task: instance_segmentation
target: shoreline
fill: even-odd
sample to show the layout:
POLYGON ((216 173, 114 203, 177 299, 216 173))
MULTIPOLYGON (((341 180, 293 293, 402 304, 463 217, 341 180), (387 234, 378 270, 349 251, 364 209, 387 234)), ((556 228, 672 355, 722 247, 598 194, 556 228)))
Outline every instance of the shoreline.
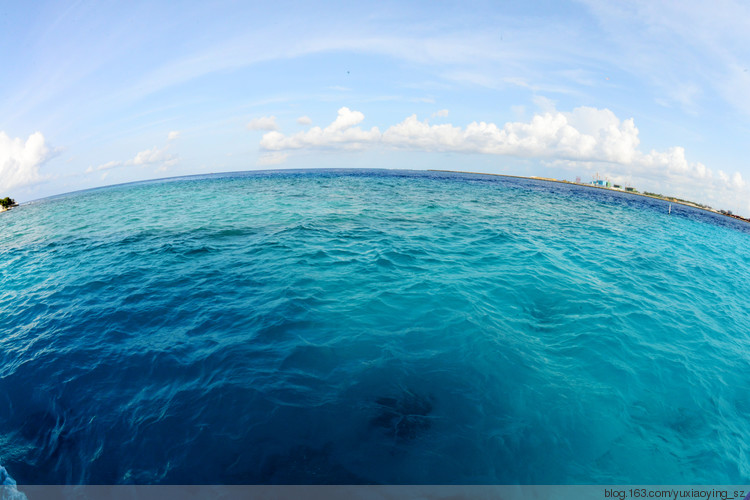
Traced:
POLYGON ((689 202, 681 201, 674 198, 653 196, 645 193, 628 191, 563 180, 551 178, 535 176, 523 176, 517 175, 462 171, 435 169, 428 169, 428 171, 437 172, 494 176, 520 179, 544 181, 590 188, 616 192, 631 195, 644 197, 682 205, 701 210, 717 215, 732 218, 743 222, 750 223, 750 219, 745 218, 734 214, 723 213, 717 210, 700 206, 689 202))

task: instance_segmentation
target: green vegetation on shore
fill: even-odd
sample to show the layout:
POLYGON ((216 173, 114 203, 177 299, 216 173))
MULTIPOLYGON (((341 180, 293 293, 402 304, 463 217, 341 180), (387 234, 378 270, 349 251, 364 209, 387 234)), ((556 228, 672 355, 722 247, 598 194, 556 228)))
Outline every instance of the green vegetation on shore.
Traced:
POLYGON ((667 196, 660 194, 644 191, 645 195, 666 200, 668 201, 672 201, 695 206, 706 209, 713 210, 710 206, 699 203, 674 197, 667 196))
POLYGON ((16 204, 15 200, 14 200, 9 197, 4 197, 6 198, 0 199, 0 205, 3 209, 7 209, 11 207, 16 206, 16 204))

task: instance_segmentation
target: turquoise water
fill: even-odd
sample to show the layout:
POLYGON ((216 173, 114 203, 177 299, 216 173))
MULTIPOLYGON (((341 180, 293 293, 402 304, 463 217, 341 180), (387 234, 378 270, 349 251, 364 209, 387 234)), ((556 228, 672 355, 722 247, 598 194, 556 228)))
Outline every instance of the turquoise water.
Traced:
POLYGON ((369 171, 289 171, 195 177, 126 185, 70 194, 29 204, 0 215, 0 461, 19 484, 300 483, 704 484, 739 483, 750 477, 750 317, 745 309, 750 292, 749 225, 690 208, 645 198, 582 187, 522 179, 429 172, 369 171))

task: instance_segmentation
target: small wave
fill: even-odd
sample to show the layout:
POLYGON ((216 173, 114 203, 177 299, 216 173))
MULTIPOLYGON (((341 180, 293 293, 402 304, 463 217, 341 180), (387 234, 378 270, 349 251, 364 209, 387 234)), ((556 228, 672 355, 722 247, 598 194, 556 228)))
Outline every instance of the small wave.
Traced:
POLYGON ((16 482, 8 473, 6 469, 0 464, 0 500, 27 500, 26 495, 18 490, 16 482))

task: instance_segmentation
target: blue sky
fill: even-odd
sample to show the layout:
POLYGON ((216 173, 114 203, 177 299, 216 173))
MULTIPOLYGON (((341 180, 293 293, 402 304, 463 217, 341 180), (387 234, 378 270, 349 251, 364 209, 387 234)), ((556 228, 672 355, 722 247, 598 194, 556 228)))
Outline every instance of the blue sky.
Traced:
POLYGON ((589 180, 596 174, 644 190, 659 191, 750 215, 750 33, 750 6, 742 2, 597 2, 573 2, 370 2, 193 2, 36 2, 7 2, 0 7, 0 195, 25 201, 74 190, 143 179, 237 170, 332 167, 433 168, 589 180))

